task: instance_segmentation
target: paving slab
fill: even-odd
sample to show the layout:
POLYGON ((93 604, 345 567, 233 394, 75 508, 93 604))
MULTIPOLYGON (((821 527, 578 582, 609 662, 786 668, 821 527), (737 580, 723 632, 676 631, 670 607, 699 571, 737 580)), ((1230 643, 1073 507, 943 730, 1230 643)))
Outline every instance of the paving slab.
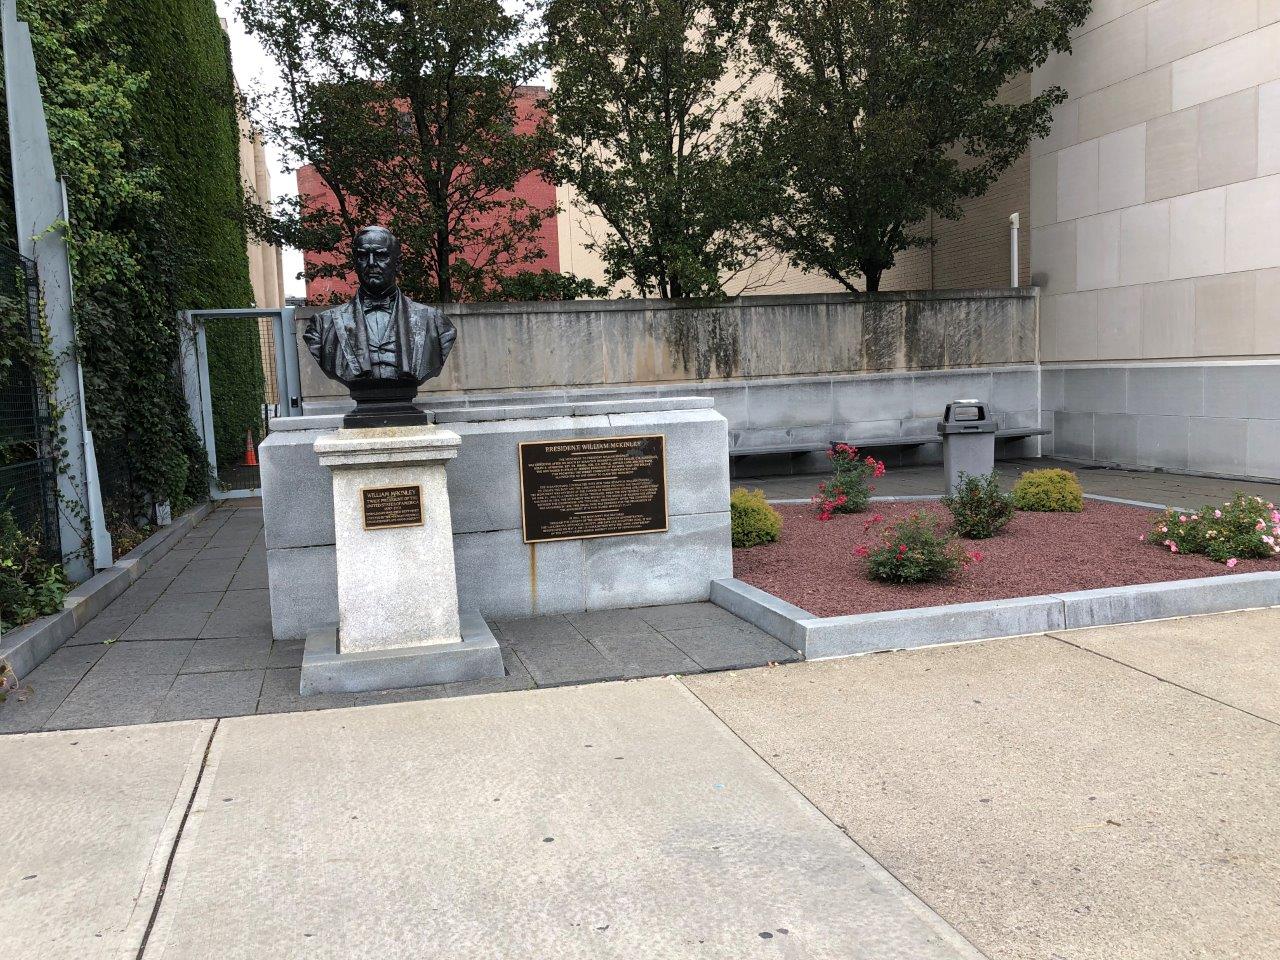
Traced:
POLYGON ((272 641, 268 638, 242 637, 214 638, 196 640, 180 670, 183 674, 259 669, 277 665, 284 666, 293 664, 274 664, 271 657, 272 641))
POLYGON ((666 630, 663 635, 704 670, 724 670, 758 666, 769 663, 788 662, 799 658, 797 651, 752 626, 738 620, 735 624, 713 624, 681 629, 666 630))
POLYGON ((75 686, 43 725, 45 730, 59 730, 150 723, 157 719, 159 709, 175 679, 175 675, 165 674, 130 676, 87 676, 75 686))
POLYGON ((9 960, 119 960, 137 955, 180 821, 192 792, 213 723, 211 721, 0 738, 0 791, 6 834, 5 854, 0 863, 0 930, 5 931, 4 955, 9 960))
POLYGON ((1057 633, 1060 639, 1209 696, 1280 724, 1280 607, 1057 633))
POLYGON ((232 591, 225 594, 201 630, 201 637, 257 637, 271 639, 272 633, 269 591, 264 588, 232 591))
POLYGON ((1207 957, 1271 957, 1280 938, 1280 818, 1275 817, 1275 797, 1280 795, 1280 726, 1049 637, 1031 637, 689 678, 682 681, 795 786, 993 960, 1189 960, 1207 957))
POLYGON ((673 680, 644 681, 221 721, 145 957, 169 960, 259 960, 263 957, 482 958, 487 960, 782 957, 935 960, 980 956, 791 788, 673 680))
POLYGON ((121 636, 125 640, 172 639, 196 639, 223 595, 219 592, 201 592, 164 598, 155 601, 121 636))
POLYGON ((156 714, 157 721, 196 719, 253 714, 257 707, 266 671, 259 669, 224 672, 207 672, 181 675, 175 678, 156 714))
MULTIPOLYGON (((96 678, 107 677, 121 678, 160 674, 176 675, 183 666, 194 646, 194 640, 144 640, 132 641, 122 640, 111 644, 93 667, 92 675, 96 678)), ((77 648, 93 650, 95 648, 77 648)))

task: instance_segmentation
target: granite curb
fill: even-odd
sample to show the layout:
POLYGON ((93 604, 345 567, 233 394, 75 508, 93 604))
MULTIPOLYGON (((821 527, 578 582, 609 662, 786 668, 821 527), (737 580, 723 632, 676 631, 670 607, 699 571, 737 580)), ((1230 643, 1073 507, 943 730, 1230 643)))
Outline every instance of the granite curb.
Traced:
POLYGON ((215 507, 210 501, 195 507, 152 535, 113 563, 73 589, 64 598, 62 610, 6 632, 0 640, 0 660, 7 662, 18 679, 22 679, 136 581, 215 507))
POLYGON ((1280 606, 1280 571, 1259 572, 901 610, 822 618, 816 617, 764 591, 733 578, 713 581, 710 600, 793 648, 811 660, 1092 627, 1280 606))

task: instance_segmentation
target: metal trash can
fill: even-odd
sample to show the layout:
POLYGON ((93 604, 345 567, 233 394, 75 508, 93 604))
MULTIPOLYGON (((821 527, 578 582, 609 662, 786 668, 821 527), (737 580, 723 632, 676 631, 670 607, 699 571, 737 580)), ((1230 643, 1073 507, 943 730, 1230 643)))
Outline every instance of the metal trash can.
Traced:
POLYGON ((987 404, 979 400, 957 400, 948 403, 943 418, 937 425, 938 432, 942 435, 944 468, 948 494, 954 494, 959 485, 962 473, 971 476, 986 476, 994 470, 994 454, 997 425, 987 404))

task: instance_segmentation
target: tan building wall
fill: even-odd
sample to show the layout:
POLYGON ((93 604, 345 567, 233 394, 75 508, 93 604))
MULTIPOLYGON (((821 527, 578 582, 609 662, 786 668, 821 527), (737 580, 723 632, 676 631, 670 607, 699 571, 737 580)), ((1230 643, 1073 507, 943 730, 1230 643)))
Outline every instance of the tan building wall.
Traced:
MULTIPOLYGON (((280 248, 250 239, 247 249, 255 307, 278 308, 284 306, 284 291, 280 248)), ((271 198, 270 174, 261 137, 247 118, 241 116, 239 120, 240 144, 240 169, 246 195, 262 206, 269 205, 271 198)))
POLYGON ((1072 96, 1058 111, 1052 136, 1032 147, 1032 258, 1035 281, 1043 286, 1042 357, 1049 361, 1102 361, 1255 356, 1280 354, 1280 173, 1280 0, 1099 0, 1070 57, 1055 58, 1033 78, 1038 86, 1061 83, 1072 96))
POLYGON ((1054 454, 1087 461, 1256 478, 1280 479, 1280 290, 1280 0, 1098 0, 1069 57, 1057 57, 1034 77, 1036 84, 1061 83, 1072 96, 1059 110, 1051 137, 1032 148, 1032 259, 1035 282, 1043 287, 1041 330, 1045 426, 1052 426, 1054 454))

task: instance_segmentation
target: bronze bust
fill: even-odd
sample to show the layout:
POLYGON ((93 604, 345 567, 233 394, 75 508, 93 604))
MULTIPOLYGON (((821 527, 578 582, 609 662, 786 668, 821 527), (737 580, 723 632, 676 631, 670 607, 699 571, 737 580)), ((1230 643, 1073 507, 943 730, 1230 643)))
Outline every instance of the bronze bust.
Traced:
POLYGON ((431 423, 431 416, 412 405, 420 384, 439 375, 456 338, 454 325, 440 310, 411 301, 397 286, 400 255, 399 242, 386 227, 372 226, 360 229, 353 241, 353 260, 360 287, 351 302, 317 313, 309 321, 302 337, 324 374, 347 387, 357 407, 344 418, 344 427, 367 427, 431 423))

